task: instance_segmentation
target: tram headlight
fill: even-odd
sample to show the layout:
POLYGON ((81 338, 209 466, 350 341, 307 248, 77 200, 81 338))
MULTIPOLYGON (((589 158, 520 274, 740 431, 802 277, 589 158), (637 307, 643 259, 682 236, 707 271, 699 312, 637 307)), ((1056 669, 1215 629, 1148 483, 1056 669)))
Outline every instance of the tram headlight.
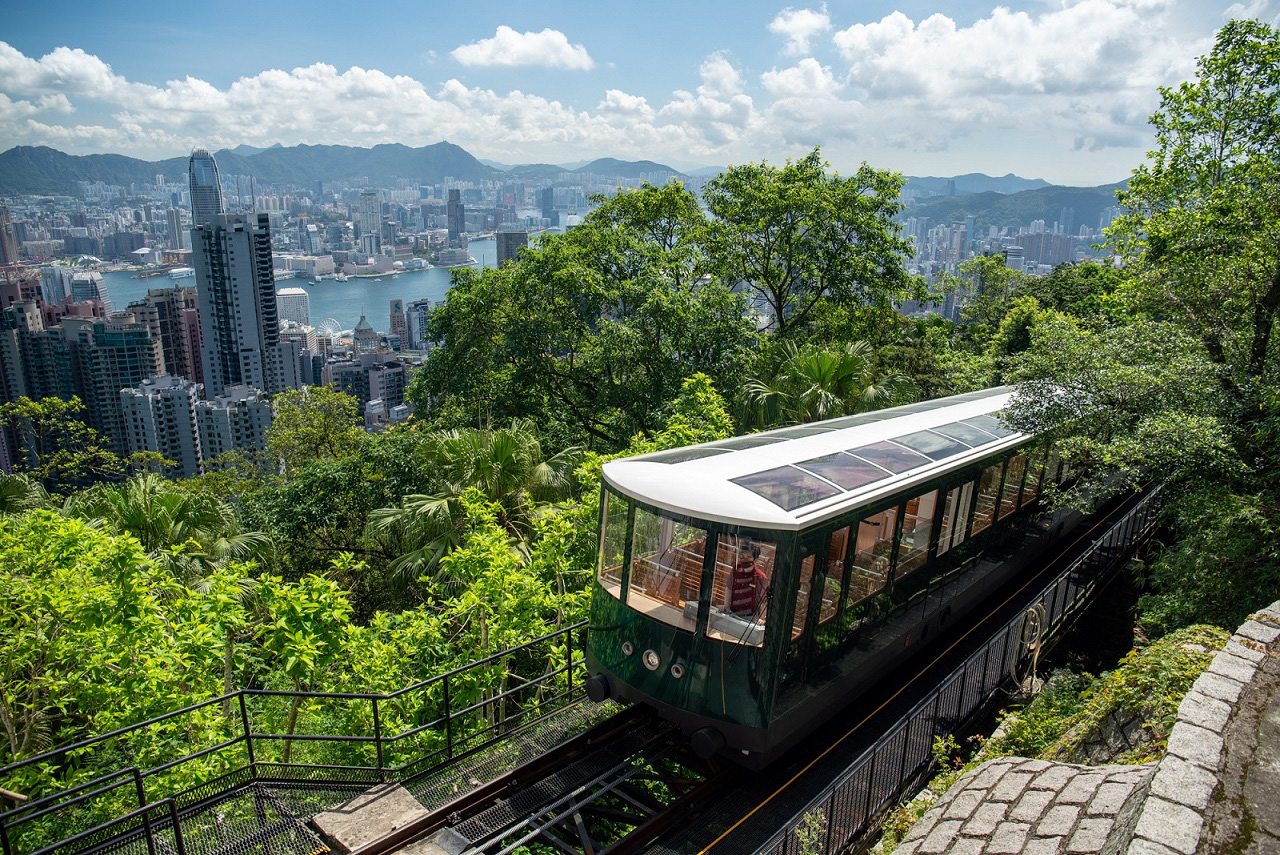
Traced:
POLYGON ((629 641, 623 641, 621 645, 621 651, 625 657, 634 654, 634 645, 629 641))
POLYGON ((677 663, 671 666, 670 672, 672 677, 676 679, 680 679, 685 675, 685 670, 683 666, 677 663))
POLYGON ((661 660, 656 651, 651 649, 645 651, 642 657, 643 664, 649 671, 657 671, 661 664, 661 660))

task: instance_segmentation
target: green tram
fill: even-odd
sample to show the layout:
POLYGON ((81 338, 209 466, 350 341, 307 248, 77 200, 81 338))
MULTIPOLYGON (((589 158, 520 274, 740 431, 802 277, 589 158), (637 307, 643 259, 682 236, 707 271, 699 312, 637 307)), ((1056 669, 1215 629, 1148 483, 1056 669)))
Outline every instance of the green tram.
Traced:
POLYGON ((928 635, 981 602, 1083 517, 1075 513, 1040 514, 1038 498, 1048 482, 1064 476, 1055 451, 1003 425, 998 417, 1013 391, 1005 387, 614 461, 603 468, 599 550, 587 652, 589 697, 645 703, 680 725, 700 755, 727 754, 748 765, 760 767, 901 664, 928 635))

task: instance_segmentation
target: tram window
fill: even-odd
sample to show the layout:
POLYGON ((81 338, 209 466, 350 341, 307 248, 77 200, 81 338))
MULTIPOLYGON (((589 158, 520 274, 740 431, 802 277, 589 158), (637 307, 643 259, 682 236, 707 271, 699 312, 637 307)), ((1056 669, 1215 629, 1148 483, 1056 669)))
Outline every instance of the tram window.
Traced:
POLYGON ((925 430, 897 437, 893 441, 920 453, 934 460, 940 460, 966 452, 970 450, 970 446, 962 442, 931 431, 925 430))
POLYGON ((761 647, 770 598, 770 581, 773 576, 778 544, 735 535, 723 534, 718 538, 707 635, 711 638, 761 647))
POLYGON ((849 588, 849 603, 854 603, 881 590, 885 584, 888 572, 897 513, 896 509, 889 509, 865 519, 859 524, 849 588))
POLYGON ((929 543, 936 507, 938 491, 934 490, 908 501, 904 508, 902 533, 898 553, 897 566, 895 576, 900 578, 924 565, 928 557, 929 543))
POLYGON ((630 576, 627 592, 627 605, 667 624, 691 631, 695 628, 706 536, 704 529, 680 523, 642 509, 637 509, 635 517, 630 576))
POLYGON ((808 610, 812 586, 815 556, 811 554, 803 559, 800 566, 799 582, 793 618, 791 638, 794 639, 803 634, 806 628, 808 610))
POLYGON ((628 518, 628 507, 626 501, 612 492, 608 492, 602 526, 598 559, 598 582, 605 590, 615 597, 621 597, 622 575, 628 518))
POLYGON ((1026 468, 1027 457, 1026 453, 1019 453, 1009 460, 1003 488, 999 517, 1003 519, 1017 509, 1024 475, 1026 468))
POLYGON ((796 465, 823 478, 836 484, 846 490, 856 489, 876 481, 885 479, 890 476, 883 470, 847 453, 838 453, 800 462, 796 465))
POLYGON ((955 521, 960 495, 962 488, 958 487, 950 490, 947 495, 944 506, 939 536, 939 541, 937 551, 938 556, 944 554, 950 549, 952 533, 955 527, 955 521))
POLYGON ((1045 471, 1046 455, 1046 449, 1040 448, 1030 454, 1025 482, 1022 489, 1021 503, 1024 507, 1039 496, 1045 471))
POLYGON ((979 485, 971 532, 974 536, 989 527, 994 522, 997 499, 1003 463, 998 463, 984 470, 979 480, 979 485))
POLYGON ((845 527, 832 533, 829 540, 825 582, 822 602, 819 611, 818 623, 823 624, 835 617, 838 610, 840 595, 844 580, 846 565, 846 556, 849 544, 850 527, 845 527))

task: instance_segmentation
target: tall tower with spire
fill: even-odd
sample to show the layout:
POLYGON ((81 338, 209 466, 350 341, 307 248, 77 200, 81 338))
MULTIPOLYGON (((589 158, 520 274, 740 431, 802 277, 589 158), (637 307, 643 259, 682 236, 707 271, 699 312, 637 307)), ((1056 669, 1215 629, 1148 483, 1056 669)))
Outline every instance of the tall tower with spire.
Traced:
POLYGON ((191 201, 193 227, 211 224, 215 216, 225 213, 220 178, 216 162, 213 157, 206 149, 198 148, 191 153, 189 160, 189 185, 191 201))

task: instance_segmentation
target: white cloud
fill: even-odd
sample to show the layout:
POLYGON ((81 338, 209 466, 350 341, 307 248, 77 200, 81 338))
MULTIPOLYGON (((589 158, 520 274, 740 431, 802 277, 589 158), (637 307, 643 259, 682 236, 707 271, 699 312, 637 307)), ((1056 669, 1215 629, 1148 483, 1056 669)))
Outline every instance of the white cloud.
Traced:
POLYGON ((794 66, 780 71, 776 69, 762 74, 761 78, 763 86, 769 94, 777 98, 810 98, 830 96, 836 92, 840 87, 829 67, 822 65, 810 57, 801 60, 794 66))
POLYGON ((800 55, 810 52, 810 41, 813 37, 830 29, 831 21, 824 3, 820 11, 809 9, 796 9, 789 7, 782 10, 769 25, 768 29, 772 32, 786 36, 787 40, 785 50, 791 55, 800 55))
POLYGON ((714 53, 706 58, 698 69, 702 81, 697 90, 699 95, 715 98, 735 95, 743 91, 743 77, 723 53, 714 53))
POLYGON ((454 59, 467 66, 542 66, 567 69, 590 70, 595 64, 583 45, 570 43, 564 33, 548 28, 541 31, 520 33, 506 25, 499 25, 493 37, 460 46, 451 52, 454 59))

